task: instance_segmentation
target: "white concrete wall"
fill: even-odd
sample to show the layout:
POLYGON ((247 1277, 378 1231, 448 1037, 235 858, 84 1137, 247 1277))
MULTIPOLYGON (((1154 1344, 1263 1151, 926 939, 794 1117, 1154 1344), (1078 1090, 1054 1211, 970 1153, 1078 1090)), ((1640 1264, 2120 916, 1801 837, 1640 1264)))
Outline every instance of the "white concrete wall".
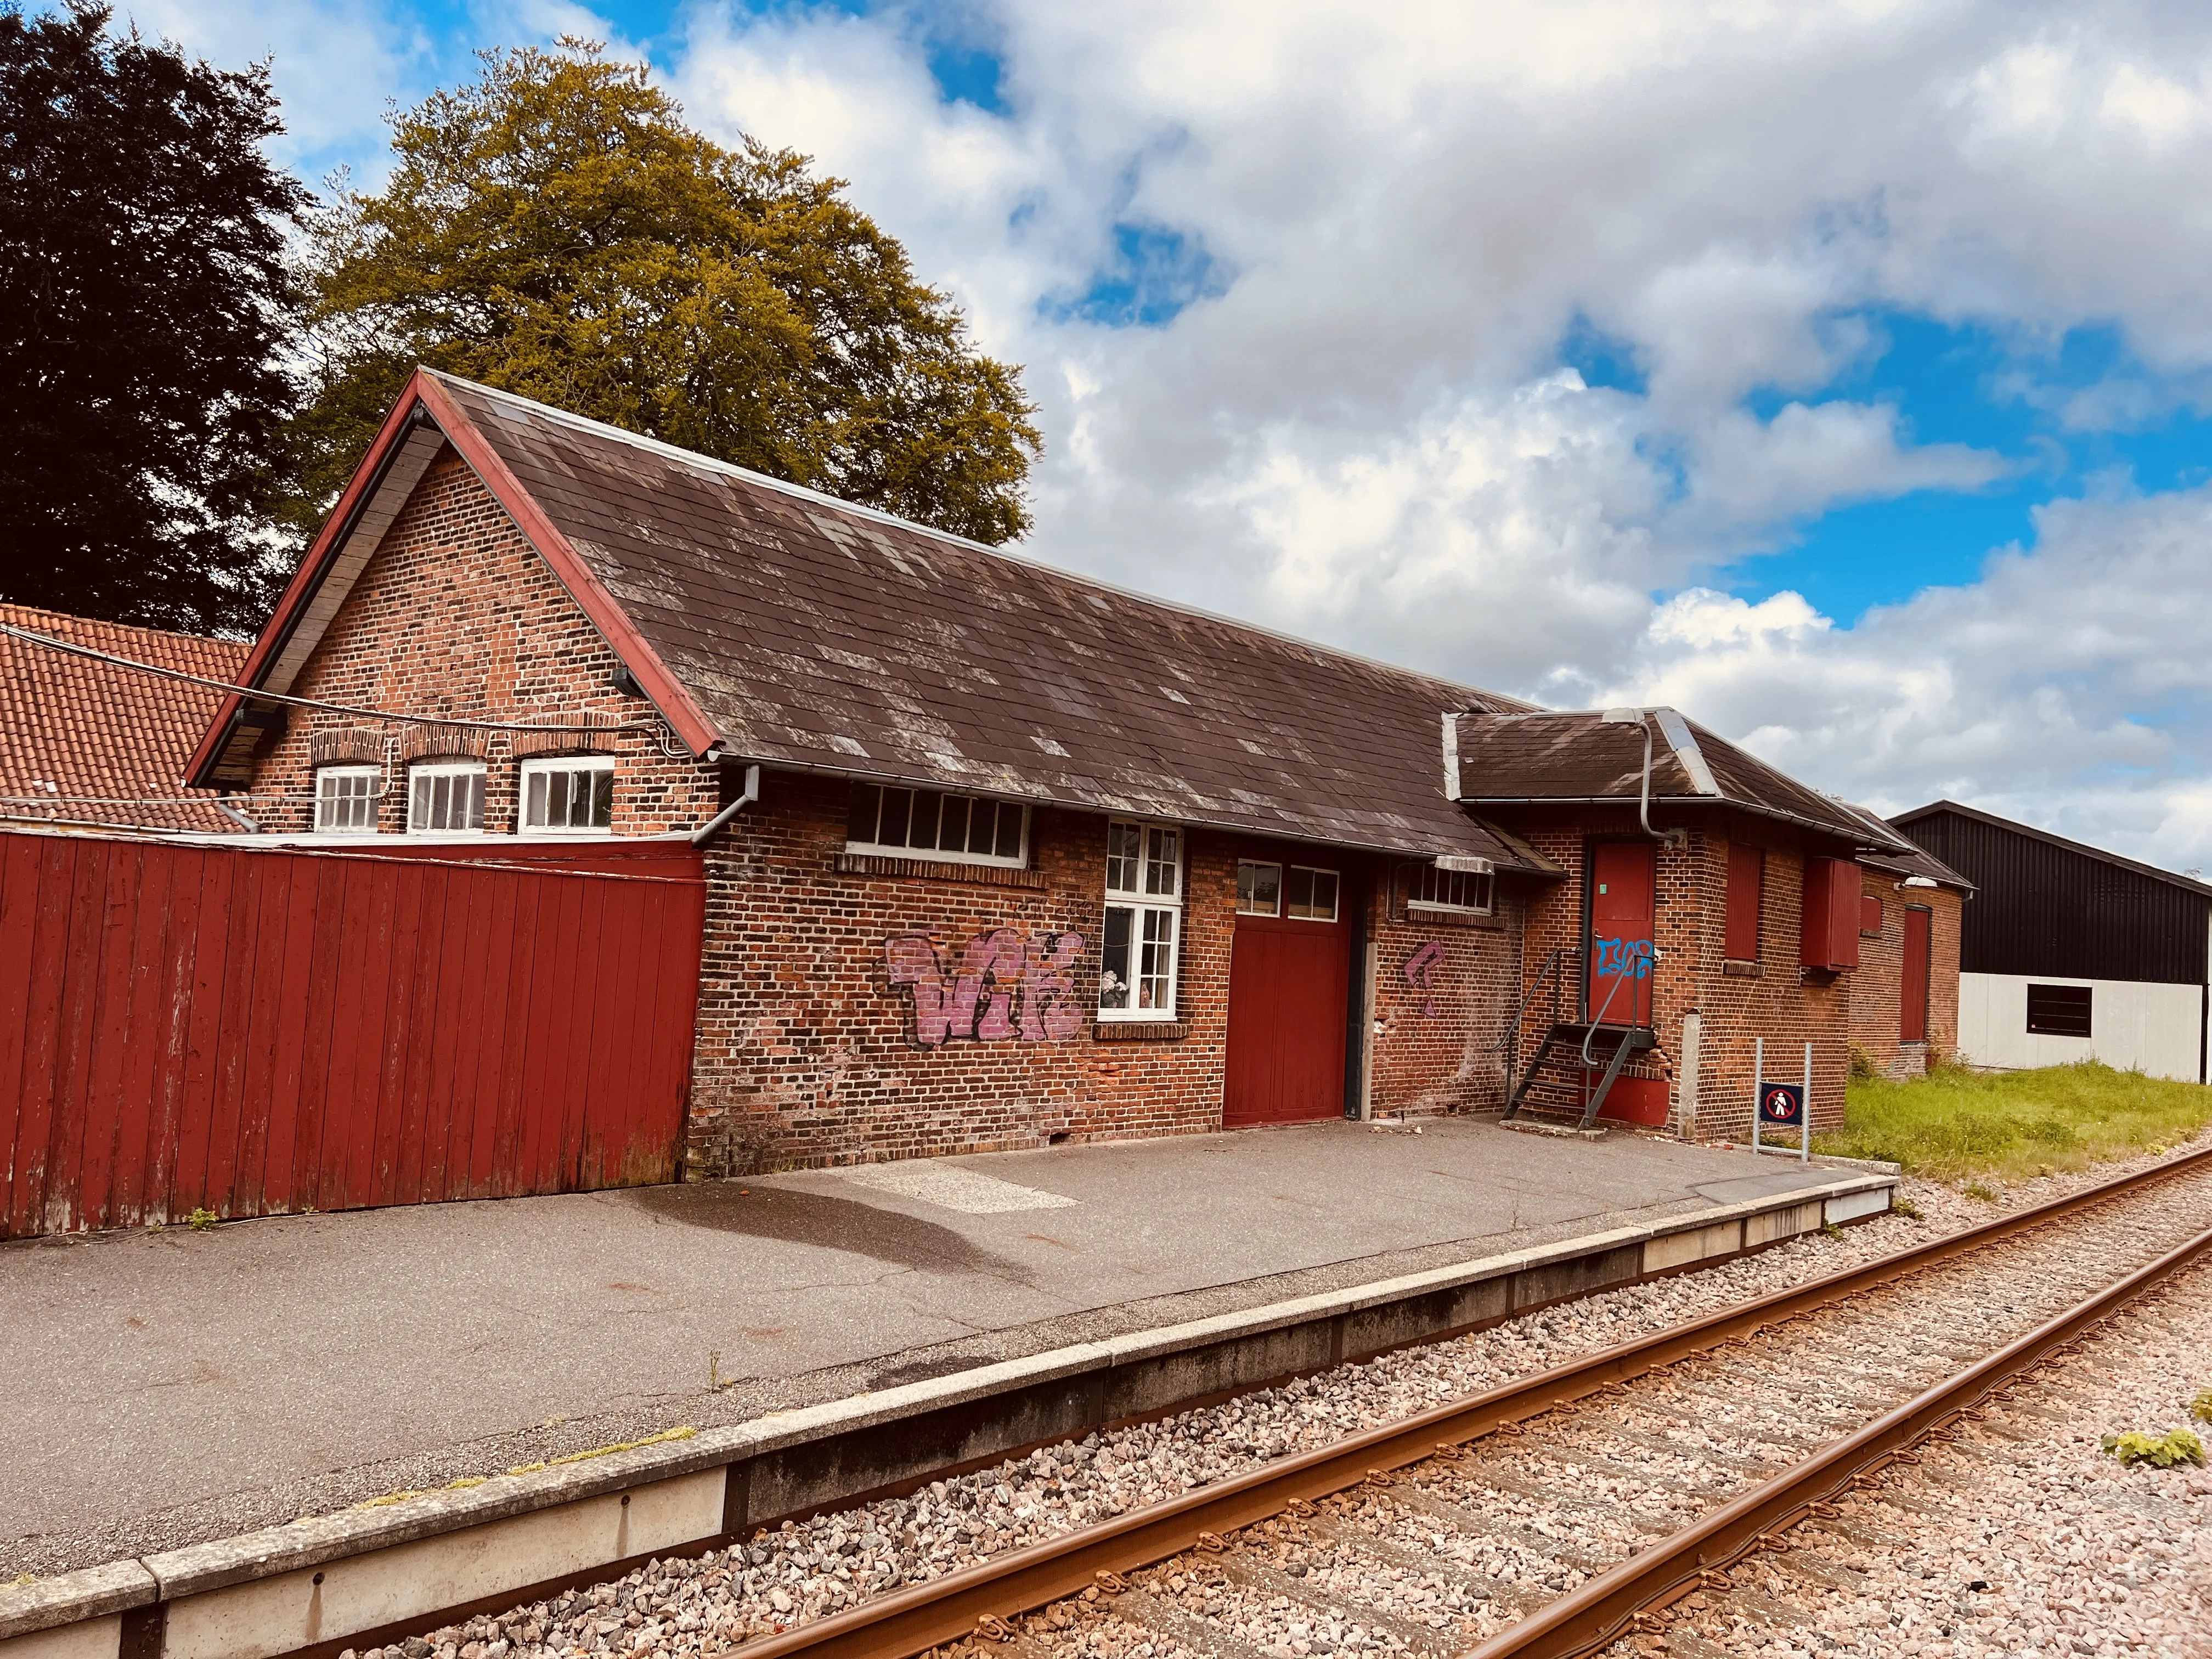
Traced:
POLYGON ((2149 1075, 2194 1082, 2199 1079, 2203 990, 2196 985, 1961 973, 1958 1042, 1962 1056, 1974 1065, 2008 1069, 2022 1069, 2094 1059, 2118 1068, 2137 1068, 2149 1075), (2091 1037, 2085 1039, 2027 1032, 2027 989, 2030 983, 2092 987, 2091 1037))

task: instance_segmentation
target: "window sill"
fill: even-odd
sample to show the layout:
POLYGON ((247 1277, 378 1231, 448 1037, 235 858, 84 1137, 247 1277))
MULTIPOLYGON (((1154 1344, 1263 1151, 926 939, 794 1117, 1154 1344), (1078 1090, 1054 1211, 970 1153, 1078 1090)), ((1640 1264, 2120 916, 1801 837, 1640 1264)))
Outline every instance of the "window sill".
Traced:
POLYGON ((1039 890, 1046 886, 1046 878, 1041 871, 1009 866, 946 862, 941 860, 846 852, 836 854, 832 867, 840 874, 919 878, 1039 890))
POLYGON ((1477 911, 1444 906, 1431 906, 1408 901, 1401 920, 1407 922, 1437 923, 1494 932, 1507 932, 1505 924, 1497 918, 1494 912, 1477 911))
POLYGON ((1762 968, 1760 963, 1731 960, 1723 962, 1723 972, 1725 977, 1759 978, 1762 976, 1762 968))
POLYGON ((1103 1042, 1168 1042, 1182 1040, 1190 1034, 1187 1024, 1172 1021, 1100 1020, 1093 1024, 1094 1041, 1103 1042))

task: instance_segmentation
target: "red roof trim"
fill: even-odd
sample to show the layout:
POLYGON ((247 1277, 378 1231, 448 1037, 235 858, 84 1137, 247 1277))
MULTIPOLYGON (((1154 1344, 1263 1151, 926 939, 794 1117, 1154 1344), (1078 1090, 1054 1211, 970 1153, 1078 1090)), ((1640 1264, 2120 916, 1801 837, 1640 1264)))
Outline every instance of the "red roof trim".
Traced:
MULTIPOLYGON (((271 614, 238 678, 240 684, 258 687, 290 630, 291 621, 313 592, 387 456, 403 439, 418 409, 427 412, 547 562, 695 755, 703 754, 720 737, 710 720, 641 635, 615 599, 431 374, 419 368, 411 377, 271 614)), ((240 693, 227 693, 185 769, 187 784, 204 787, 204 772, 215 763, 245 699, 240 693)))
POLYGON ((411 384, 447 436, 546 561, 694 755, 702 755, 719 739, 720 732, 633 624, 625 611, 434 378, 419 368, 411 384))

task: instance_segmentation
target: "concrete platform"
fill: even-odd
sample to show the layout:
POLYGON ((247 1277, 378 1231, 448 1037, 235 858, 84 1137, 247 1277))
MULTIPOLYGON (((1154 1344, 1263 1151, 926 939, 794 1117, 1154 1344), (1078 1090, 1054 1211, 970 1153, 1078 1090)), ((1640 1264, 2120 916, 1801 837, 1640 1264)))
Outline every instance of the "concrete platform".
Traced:
POLYGON ((767 1413, 870 1395, 878 1407, 911 1392, 920 1409, 974 1367, 1054 1353, 1054 1374, 1110 1373, 1088 1411, 1163 1407, 1189 1384, 1131 1369, 1173 1350, 1218 1352, 1211 1375, 1234 1383, 1328 1359, 1785 1236, 1840 1212, 1791 1198, 1856 1184, 1854 1212, 1886 1203, 1879 1177, 1632 1137, 1575 1144, 1503 1133, 1492 1120, 1461 1118, 1395 1129, 1340 1123, 780 1176, 705 1186, 257 1220, 199 1233, 115 1234, 0 1246, 0 1328, 8 1331, 10 1411, 0 1418, 0 1468, 15 1495, 0 1573, 63 1571, 222 1539, 400 1488, 421 1488, 684 1424, 731 1431, 767 1413))

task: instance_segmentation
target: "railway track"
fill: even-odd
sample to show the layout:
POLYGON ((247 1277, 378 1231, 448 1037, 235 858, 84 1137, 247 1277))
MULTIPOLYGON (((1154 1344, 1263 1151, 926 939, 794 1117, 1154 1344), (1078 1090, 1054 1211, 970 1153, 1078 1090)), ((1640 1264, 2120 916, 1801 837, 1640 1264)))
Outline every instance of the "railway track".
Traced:
POLYGON ((1761 1555, 1812 1582, 1848 1582, 1816 1552, 1790 1549, 1792 1528, 1879 1543, 1868 1522, 1839 1519, 1837 1501, 1917 1456, 1914 1445, 1972 1418, 2029 1370, 2097 1335, 2100 1321, 2212 1250, 2211 1149, 1642 1339, 925 1583, 734 1650, 740 1659, 899 1659, 964 1642, 1008 1659, 1323 1659, 1346 1654, 1479 1659, 1596 1653, 1626 1638, 1693 1656, 1718 1650, 1665 1612, 1677 1601, 1779 1626, 1789 1609, 1729 1576, 1730 1565, 1761 1555))

